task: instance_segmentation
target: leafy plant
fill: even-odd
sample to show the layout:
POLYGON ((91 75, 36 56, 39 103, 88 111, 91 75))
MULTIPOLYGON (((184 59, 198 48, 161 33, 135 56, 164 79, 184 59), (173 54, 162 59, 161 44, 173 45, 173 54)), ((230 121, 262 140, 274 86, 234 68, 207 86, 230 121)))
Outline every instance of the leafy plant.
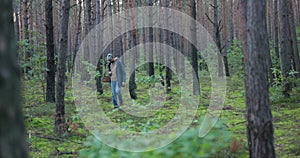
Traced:
MULTIPOLYGON (((46 57, 45 47, 45 43, 38 41, 44 41, 39 39, 41 39, 41 35, 40 34, 36 32, 32 32, 38 43, 39 44, 34 44, 28 40, 23 40, 19 41, 18 46, 19 44, 19 52, 18 52, 20 60, 19 61, 24 72, 26 71, 25 69, 29 67, 28 73, 24 73, 25 78, 29 79, 33 82, 35 83, 39 83, 41 87, 43 90, 43 97, 45 100, 45 89, 46 91, 45 82, 46 72, 49 71, 46 67, 47 55, 46 57), (31 54, 29 59, 25 59, 24 52, 28 52, 31 54)), ((32 40, 34 39, 29 39, 32 40)))
POLYGON ((234 75, 236 75, 243 78, 244 76, 244 60, 243 62, 244 57, 242 47, 241 41, 235 40, 234 41, 231 47, 229 48, 227 58, 228 56, 228 61, 230 72, 234 75))
MULTIPOLYGON (((283 83, 285 79, 284 78, 282 74, 282 70, 276 68, 272 68, 272 72, 274 76, 274 81, 272 87, 270 89, 271 95, 270 99, 272 100, 270 101, 274 101, 278 100, 284 96, 282 96, 282 92, 284 88, 284 87, 283 83)), ((299 91, 299 86, 295 86, 295 85, 299 85, 299 79, 297 79, 296 75, 298 72, 294 70, 291 70, 288 74, 287 81, 296 88, 297 91, 299 91)))
POLYGON ((109 147, 102 143, 94 137, 90 136, 85 143, 86 149, 80 151, 80 156, 91 158, 102 157, 108 157, 112 158, 125 157, 137 158, 144 157, 150 158, 163 157, 169 158, 182 157, 213 157, 217 156, 219 151, 228 147, 229 146, 229 142, 231 138, 229 133, 220 121, 215 127, 206 137, 202 138, 198 138, 198 129, 192 128, 187 131, 175 141, 167 146, 163 148, 147 152, 137 153, 122 151, 109 147))
POLYGON ((101 75, 99 71, 97 71, 96 66, 91 63, 87 62, 89 61, 84 61, 82 62, 84 66, 84 67, 88 73, 89 75, 90 76, 88 81, 84 81, 87 83, 85 84, 91 83, 96 80, 94 79, 101 76, 101 75))

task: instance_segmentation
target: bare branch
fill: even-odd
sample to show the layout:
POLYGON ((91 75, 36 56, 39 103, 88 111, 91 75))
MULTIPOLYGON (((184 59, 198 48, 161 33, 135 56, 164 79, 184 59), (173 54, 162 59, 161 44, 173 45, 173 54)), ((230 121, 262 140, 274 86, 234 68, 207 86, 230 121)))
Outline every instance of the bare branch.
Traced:
POLYGON ((220 26, 219 24, 218 28, 218 32, 221 32, 223 30, 224 26, 222 25, 220 26))
POLYGON ((212 23, 215 27, 216 25, 211 19, 208 15, 209 14, 205 13, 206 16, 211 23, 212 23))
POLYGON ((220 52, 223 56, 223 53, 222 53, 224 49, 226 46, 225 44, 220 50, 220 52))
POLYGON ((211 7, 215 9, 217 7, 213 5, 214 4, 209 4, 211 7))

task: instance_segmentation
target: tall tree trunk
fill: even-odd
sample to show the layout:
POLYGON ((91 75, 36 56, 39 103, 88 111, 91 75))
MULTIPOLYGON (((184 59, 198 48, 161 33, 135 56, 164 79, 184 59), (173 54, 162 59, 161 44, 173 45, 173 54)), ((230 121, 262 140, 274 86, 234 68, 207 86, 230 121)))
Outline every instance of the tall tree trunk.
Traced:
MULTIPOLYGON (((32 54, 36 53, 35 52, 35 50, 36 44, 35 46, 34 40, 36 37, 37 36, 33 36, 33 32, 35 31, 34 28, 34 10, 36 9, 33 9, 34 5, 36 2, 37 1, 28 1, 28 12, 29 28, 28 32, 29 38, 29 45, 33 46, 32 47, 28 47, 29 58, 30 57, 31 59, 32 54)), ((31 67, 30 70, 32 69, 31 67)))
POLYGON ((79 9, 78 14, 78 18, 76 31, 75 40, 75 49, 73 54, 72 65, 72 69, 74 72, 74 66, 78 50, 79 50, 79 48, 81 41, 81 32, 82 28, 81 23, 82 5, 82 0, 78 0, 78 5, 79 9))
MULTIPOLYGON (((169 52, 170 51, 168 47, 165 47, 165 49, 163 49, 164 56, 165 54, 166 68, 166 75, 165 73, 166 81, 166 92, 170 92, 171 90, 171 80, 172 76, 171 71, 171 60, 169 52)), ((168 30, 164 30, 163 32, 164 38, 164 42, 168 45, 170 45, 170 34, 168 30)), ((168 10, 165 10, 164 19, 163 17, 165 26, 166 28, 169 24, 169 15, 168 10)), ((163 7, 168 7, 169 5, 169 1, 167 0, 163 0, 162 3, 163 7)))
POLYGON ((59 46, 58 59, 57 71, 56 92, 56 105, 55 126, 55 132, 60 135, 62 135, 67 132, 67 130, 65 122, 65 106, 64 102, 65 90, 65 81, 66 63, 66 59, 68 40, 68 30, 69 16, 70 4, 70 0, 62 0, 62 6, 60 28, 59 46))
MULTIPOLYGON (((181 77, 180 66, 179 61, 180 63, 180 58, 182 55, 182 54, 177 52, 177 53, 173 51, 172 53, 176 75, 181 77)), ((173 47, 178 51, 180 51, 181 48, 180 43, 180 36, 178 34, 174 33, 173 32, 172 41, 172 47, 173 47)), ((171 2, 172 6, 172 9, 176 10, 181 11, 181 0, 178 1, 178 4, 176 4, 176 0, 172 0, 171 2)), ((173 24, 177 23, 176 22, 176 19, 180 19, 183 17, 179 15, 178 17, 173 16, 171 17, 172 23, 173 24)), ((179 30, 183 27, 182 26, 176 25, 174 27, 179 30)), ((197 6, 197 7, 201 8, 198 6, 197 6)), ((180 25, 180 22, 179 23, 180 25)))
POLYGON ((55 102, 55 66, 54 49, 55 51, 54 42, 53 23, 53 11, 52 0, 46 0, 45 4, 46 30, 46 38, 47 58, 47 67, 46 86, 46 101, 49 102, 55 102))
MULTIPOLYGON (((92 41, 88 41, 91 39, 87 38, 86 38, 91 28, 91 0, 85 0, 84 20, 85 24, 84 25, 84 37, 86 41, 83 46, 84 47, 84 51, 83 58, 84 56, 84 61, 89 61, 90 59, 90 52, 89 46, 92 41)), ((81 71, 83 71, 82 73, 81 80, 84 81, 88 80, 90 77, 90 75, 87 70, 87 66, 85 65, 84 64, 81 71)))
MULTIPOLYGON (((192 66, 194 71, 193 80, 193 94, 196 95, 200 95, 200 86, 199 82, 198 67, 198 56, 197 51, 198 51, 196 47, 192 44, 191 43, 191 47, 192 53, 191 52, 192 66)), ((196 19, 196 5, 195 0, 190 0, 191 8, 191 16, 192 18, 190 24, 191 29, 190 27, 191 38, 192 42, 197 43, 197 36, 196 19)))
MULTIPOLYGON (((96 77, 96 83, 97 91, 100 95, 103 94, 102 80, 101 79, 103 76, 103 65, 105 65, 103 61, 103 57, 102 55, 98 61, 97 66, 97 71, 99 72, 100 76, 96 77)), ((101 7, 104 7, 100 5, 100 0, 96 0, 96 25, 100 25, 101 19, 101 7)), ((102 39, 103 35, 102 33, 99 34, 95 35, 97 36, 101 36, 96 38, 97 40, 99 39, 100 41, 97 41, 97 43, 99 46, 100 47, 96 47, 100 49, 97 51, 102 51, 102 41, 103 43, 102 39)), ((102 29, 102 27, 96 26, 98 27, 102 29)), ((101 30, 100 32, 102 32, 101 30)))
POLYGON ((289 91, 291 90, 291 86, 288 80, 287 79, 291 70, 292 50, 293 47, 291 43, 291 38, 289 22, 289 17, 288 5, 286 0, 278 0, 280 1, 281 13, 281 44, 280 57, 282 74, 284 78, 284 87, 283 94, 285 97, 289 97, 289 91))
POLYGON ((43 13, 43 5, 42 5, 44 1, 40 0, 39 0, 38 13, 39 14, 38 19, 39 27, 39 31, 42 37, 43 37, 47 36, 45 35, 46 29, 45 31, 43 20, 43 16, 41 16, 43 13))
MULTIPOLYGON (((123 45, 123 41, 122 37, 119 37, 117 41, 117 46, 118 50, 117 50, 118 52, 117 53, 118 57, 120 57, 124 54, 123 51, 124 53, 123 45)), ((120 34, 121 34, 122 29, 122 25, 118 25, 119 24, 121 24, 121 18, 122 18, 121 14, 118 14, 117 16, 117 33, 120 34)), ((120 12, 121 10, 120 0, 116 0, 117 6, 117 12, 120 12)))
MULTIPOLYGON (((161 83, 164 87, 165 83, 164 79, 165 77, 163 75, 163 71, 165 68, 164 64, 163 63, 165 62, 164 57, 163 50, 162 52, 163 48, 162 45, 158 45, 160 46, 156 48, 158 49, 156 50, 158 58, 159 64, 160 62, 159 69, 159 74, 161 83)), ((157 36, 159 43, 163 43, 164 41, 164 36, 165 36, 163 32, 163 29, 158 29, 157 32, 157 36)), ((157 15, 158 21, 162 21, 164 19, 162 14, 158 13, 157 15)), ((159 23, 159 28, 163 27, 163 23, 159 23)), ((162 3, 161 4, 160 2, 159 7, 162 7, 162 3)))
POLYGON ((278 0, 274 0, 274 31, 275 47, 274 45, 275 49, 275 54, 277 58, 278 60, 279 58, 279 27, 278 22, 279 24, 278 17, 278 0))
MULTIPOLYGON (((23 16, 22 18, 23 12, 23 4, 22 0, 19 0, 19 4, 18 2, 19 6, 19 14, 20 28, 20 32, 18 33, 20 33, 19 37, 21 37, 18 39, 23 40, 24 39, 24 35, 22 34, 24 34, 23 29, 24 31, 23 20, 23 16)), ((24 58, 24 56, 25 55, 21 54, 20 57, 24 58)))
POLYGON ((299 23, 300 20, 300 0, 297 0, 297 5, 298 15, 297 19, 299 23))
POLYGON ((268 0, 267 3, 267 22, 268 20, 267 24, 268 32, 269 41, 272 41, 272 36, 273 38, 272 34, 273 30, 272 29, 272 13, 271 15, 272 11, 272 6, 273 0, 268 0))
MULTIPOLYGON (((180 57, 179 62, 180 67, 179 68, 181 74, 180 74, 183 79, 185 79, 185 61, 183 57, 182 57, 180 57)), ((180 49, 181 47, 180 51, 181 51, 183 56, 186 54, 187 54, 185 50, 185 46, 184 39, 183 37, 180 37, 180 49)), ((180 10, 181 12, 185 10, 185 6, 182 4, 185 3, 181 0, 179 2, 180 10)), ((184 24, 181 24, 180 28, 181 26, 181 29, 179 30, 184 31, 185 29, 182 25, 184 24)), ((181 23, 183 22, 182 20, 181 23)))
POLYGON ((20 27, 19 20, 19 13, 18 2, 17 4, 16 0, 13 0, 13 6, 16 20, 15 18, 15 26, 14 24, 15 29, 16 41, 19 42, 20 38, 20 29, 19 25, 20 27))
MULTIPOLYGON (((109 22, 108 20, 109 24, 108 26, 111 28, 107 30, 111 30, 110 31, 111 36, 114 32, 114 29, 113 16, 112 0, 107 0, 108 2, 107 1, 108 8, 109 22)), ((116 55, 114 49, 115 42, 114 40, 110 42, 112 42, 110 45, 109 52, 113 54, 115 57, 116 55)))
POLYGON ((214 14, 214 18, 212 24, 213 24, 214 32, 213 36, 218 48, 219 48, 220 51, 221 49, 221 43, 220 30, 220 26, 221 28, 219 21, 219 13, 218 8, 219 10, 218 0, 214 0, 214 6, 213 4, 214 14))
POLYGON ((224 42, 223 42, 224 44, 222 52, 221 52, 223 56, 223 60, 225 69, 225 73, 228 78, 230 75, 229 67, 228 63, 227 54, 227 47, 228 43, 227 45, 228 40, 227 37, 228 39, 227 30, 227 9, 226 11, 227 6, 227 2, 226 0, 222 0, 222 10, 223 10, 222 12, 223 16, 222 21, 223 19, 223 31, 224 29, 223 34, 224 42))
POLYGON ((244 48, 244 56, 246 76, 245 80, 246 94, 247 116, 247 129, 249 152, 250 158, 275 158, 275 153, 273 141, 273 137, 274 131, 272 121, 272 117, 269 100, 268 81, 266 57, 269 52, 269 48, 267 28, 266 21, 266 1, 258 0, 242 0, 241 9, 246 11, 247 14, 243 14, 243 20, 247 25, 242 29, 246 29, 244 33, 247 34, 243 39, 244 48))
POLYGON ((293 54, 292 55, 294 63, 293 61, 293 63, 295 71, 299 72, 298 74, 297 72, 297 77, 300 78, 300 66, 299 53, 297 39, 296 28, 294 16, 294 11, 293 6, 291 1, 287 1, 289 9, 289 20, 290 28, 291 38, 293 54))
MULTIPOLYGON (((222 53, 221 34, 220 36, 220 34, 222 26, 221 25, 221 21, 219 21, 219 14, 218 7, 219 9, 218 0, 214 0, 214 4, 212 5, 214 12, 214 18, 212 21, 208 15, 207 16, 208 20, 212 23, 213 27, 213 37, 220 52, 221 53, 222 53)), ((222 54, 218 54, 218 68, 219 66, 218 74, 219 76, 223 76, 223 69, 224 65, 222 65, 222 59, 221 55, 222 54)))
POLYGON ((15 158, 19 157, 26 158, 28 157, 27 150, 27 144, 25 140, 25 131, 24 120, 20 103, 21 98, 20 93, 20 84, 19 77, 20 79, 19 69, 16 58, 17 54, 15 35, 14 25, 13 18, 13 9, 12 4, 10 0, 1 0, 0 3, 0 44, 1 45, 0 52, 1 56, 0 61, 0 97, 1 95, 0 104, 0 157, 5 158, 15 158))
POLYGON ((91 9, 92 11, 91 6, 91 0, 85 0, 85 14, 84 12, 85 18, 85 36, 88 34, 91 28, 91 9))
POLYGON ((96 24, 99 24, 101 20, 101 13, 100 4, 100 0, 96 0, 96 24))
POLYGON ((229 20, 230 19, 229 21, 230 25, 229 23, 230 29, 230 44, 233 45, 234 39, 234 30, 235 32, 234 27, 234 19, 233 21, 234 17, 234 6, 233 2, 234 4, 233 0, 229 0, 230 4, 229 3, 230 7, 230 16, 229 20))
MULTIPOLYGON (((129 80, 129 89, 130 95, 132 99, 137 99, 137 95, 135 91, 137 88, 137 86, 135 80, 135 69, 137 54, 136 50, 133 50, 131 54, 131 72, 130 70, 131 74, 129 80)), ((130 23, 129 23, 132 29, 130 36, 130 48, 132 48, 137 45, 137 32, 136 25, 134 20, 134 16, 135 16, 133 12, 133 4, 132 0, 128 0, 128 7, 130 10, 130 23)))
MULTIPOLYGON (((29 5, 28 7, 28 0, 23 0, 23 20, 24 28, 23 28, 24 34, 24 38, 28 44, 30 39, 29 34, 29 24, 28 9, 29 5)), ((28 63, 30 59, 30 52, 29 50, 25 50, 25 54, 24 59, 25 57, 25 62, 28 63)), ((31 69, 30 66, 26 66, 25 69, 25 71, 27 74, 30 69, 31 69)))
MULTIPOLYGON (((154 76, 155 72, 154 71, 153 53, 153 46, 152 42, 154 42, 153 39, 153 30, 152 25, 153 27, 153 21, 152 16, 153 12, 151 8, 150 7, 149 14, 149 26, 150 24, 149 33, 149 41, 147 42, 150 42, 149 50, 148 54, 149 60, 150 61, 148 66, 150 67, 148 67, 149 71, 149 76, 154 76)), ((153 0, 148 0, 148 6, 152 7, 153 5, 153 0)))

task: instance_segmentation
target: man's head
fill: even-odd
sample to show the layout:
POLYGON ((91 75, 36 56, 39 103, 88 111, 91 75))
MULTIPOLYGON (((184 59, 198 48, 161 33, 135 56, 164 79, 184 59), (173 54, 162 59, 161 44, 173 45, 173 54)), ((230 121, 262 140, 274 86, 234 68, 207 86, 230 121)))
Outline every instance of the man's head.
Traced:
POLYGON ((113 59, 113 55, 111 53, 107 54, 107 58, 106 56, 107 61, 109 61, 109 62, 113 59))

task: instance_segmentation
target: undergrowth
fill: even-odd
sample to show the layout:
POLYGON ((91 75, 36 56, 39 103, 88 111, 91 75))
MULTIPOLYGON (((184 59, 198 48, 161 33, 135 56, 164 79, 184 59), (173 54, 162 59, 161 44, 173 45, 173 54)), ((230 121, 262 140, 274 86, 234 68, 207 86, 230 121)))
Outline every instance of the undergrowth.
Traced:
MULTIPOLYGON (((71 87, 71 83, 67 83, 66 100, 66 117, 69 133, 62 137, 60 137, 54 134, 54 125, 55 103, 45 103, 43 97, 43 91, 39 85, 27 80, 23 79, 23 108, 25 115, 25 121, 27 129, 27 138, 31 157, 45 158, 48 157, 109 157, 107 158, 132 157, 144 158, 153 157, 221 157, 248 157, 248 152, 246 132, 245 109, 245 94, 243 80, 239 75, 234 75, 227 79, 227 85, 226 100, 220 117, 217 124, 209 134, 203 138, 199 138, 197 133, 203 117, 209 104, 211 90, 210 79, 208 73, 204 71, 199 73, 200 77, 201 95, 197 112, 188 130, 176 140, 165 147, 152 151, 141 153, 133 153, 117 150, 106 145, 93 137, 89 127, 84 124, 79 115, 80 108, 76 107, 71 87)), ((274 86, 270 90, 271 105, 275 132, 274 137, 274 141, 277 157, 284 157, 295 158, 300 156, 299 139, 300 133, 299 129, 300 125, 300 109, 299 88, 295 87, 291 93, 291 98, 286 99, 282 96, 280 91, 276 90, 274 86)), ((114 110, 111 101, 111 95, 108 83, 104 85, 104 93, 98 99, 99 105, 105 113, 113 122, 118 124, 124 129, 139 132, 147 132, 157 129, 161 127, 174 117, 174 112, 180 105, 178 104, 181 91, 173 80, 172 85, 174 86, 171 92, 168 96, 169 98, 161 109, 150 119, 138 119, 123 112, 114 110)), ((141 77, 138 82, 138 87, 137 91, 139 98, 136 102, 138 106, 143 106, 143 103, 150 106, 149 95, 146 87, 148 82, 157 82, 154 79, 141 77)))

